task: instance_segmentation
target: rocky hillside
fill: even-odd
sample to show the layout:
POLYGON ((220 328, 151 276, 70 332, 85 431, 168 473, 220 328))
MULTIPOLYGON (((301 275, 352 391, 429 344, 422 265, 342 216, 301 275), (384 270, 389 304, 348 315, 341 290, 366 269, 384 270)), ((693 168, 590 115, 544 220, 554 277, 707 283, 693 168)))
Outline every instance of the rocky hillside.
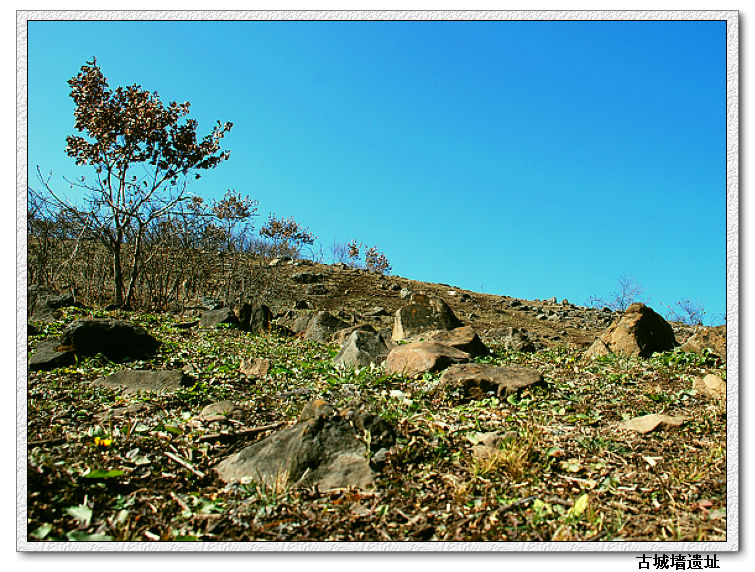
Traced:
POLYGON ((621 313, 576 306, 565 300, 518 300, 332 265, 277 259, 264 263, 264 285, 244 298, 225 302, 200 296, 181 313, 159 314, 83 308, 67 295, 38 295, 29 321, 28 426, 28 541, 415 540, 655 540, 713 541, 726 537, 726 477, 725 328, 693 328, 667 321, 640 303, 621 313))

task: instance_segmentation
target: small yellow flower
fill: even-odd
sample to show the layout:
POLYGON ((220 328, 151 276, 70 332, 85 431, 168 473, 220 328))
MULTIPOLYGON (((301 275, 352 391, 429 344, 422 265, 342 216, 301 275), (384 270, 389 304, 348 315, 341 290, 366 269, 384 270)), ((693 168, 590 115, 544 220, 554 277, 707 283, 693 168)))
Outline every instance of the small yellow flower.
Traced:
POLYGON ((95 436, 94 441, 95 446, 107 447, 111 445, 112 443, 112 439, 108 438, 104 438, 96 437, 95 436))

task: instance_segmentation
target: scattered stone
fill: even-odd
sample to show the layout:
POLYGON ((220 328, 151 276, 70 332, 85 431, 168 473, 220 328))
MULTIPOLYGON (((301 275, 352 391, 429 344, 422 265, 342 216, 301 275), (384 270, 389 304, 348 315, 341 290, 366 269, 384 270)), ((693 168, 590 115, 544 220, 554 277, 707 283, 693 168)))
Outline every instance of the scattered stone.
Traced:
POLYGON ((328 293, 328 289, 322 284, 311 284, 306 287, 305 291, 306 295, 312 296, 313 295, 325 295, 328 293))
POLYGON ((390 314, 386 311, 384 307, 380 306, 376 306, 364 313, 365 316, 374 318, 376 317, 389 316, 390 314))
POLYGON ((240 372, 250 378, 263 378, 268 374, 271 364, 269 359, 265 358, 250 358, 252 359, 242 358, 240 365, 240 372))
POLYGON ((278 487, 289 485, 304 487, 316 486, 323 491, 349 487, 368 488, 373 484, 376 466, 371 466, 367 459, 371 452, 377 453, 395 439, 393 431, 382 420, 362 411, 348 411, 340 414, 331 406, 321 400, 315 400, 304 407, 298 424, 277 432, 244 449, 220 462, 215 469, 219 477, 223 482, 262 482, 269 486, 278 487), (357 433, 370 432, 370 452, 357 433))
POLYGON ((333 335, 340 330, 349 327, 347 323, 340 320, 326 311, 321 311, 316 314, 308 323, 304 336, 306 339, 322 343, 326 343, 330 342, 333 335))
POLYGON ((427 372, 435 372, 440 371, 455 363, 468 362, 471 358, 470 354, 439 342, 429 341, 423 341, 404 344, 393 348, 389 353, 385 362, 385 367, 388 372, 397 374, 412 378, 417 377, 427 372))
POLYGON ((294 282, 304 284, 310 284, 322 282, 325 276, 321 273, 299 272, 301 273, 296 273, 291 276, 291 280, 294 282))
POLYGON ((282 256, 272 259, 268 264, 268 266, 273 267, 280 265, 291 260, 291 257, 287 256, 282 256))
POLYGON ((485 334, 488 338, 492 339, 509 351, 515 351, 519 352, 532 353, 536 351, 538 346, 530 337, 526 330, 511 327, 505 328, 497 328, 489 330, 485 334))
POLYGON ((363 330, 354 330, 344 344, 339 353, 334 359, 334 363, 342 364, 348 367, 367 366, 373 363, 380 363, 386 358, 391 349, 389 345, 380 333, 363 330))
POLYGON ((124 370, 96 380, 92 384, 108 387, 123 387, 127 394, 139 392, 164 392, 169 393, 184 387, 190 387, 195 380, 180 370, 124 370))
POLYGON ((304 300, 299 300, 294 303, 294 309, 301 309, 305 310, 312 309, 312 306, 308 301, 304 300))
POLYGON ((632 303, 619 319, 611 325, 585 353, 585 359, 590 359, 610 353, 621 353, 628 356, 650 357, 654 352, 661 352, 673 349, 677 345, 672 328, 666 320, 650 308, 642 303, 632 303))
POLYGON ((490 349, 484 344, 475 331, 469 326, 463 326, 449 330, 435 330, 426 332, 407 341, 436 341, 453 347, 469 354, 472 358, 489 355, 490 349))
POLYGON ((129 358, 134 359, 140 359, 152 356, 161 344, 142 327, 122 320, 108 319, 92 319, 76 321, 69 325, 63 332, 61 336, 61 345, 70 346, 80 355, 95 355, 100 353, 114 361, 124 361, 129 358))
POLYGON ((202 296, 199 301, 206 310, 216 310, 221 308, 224 306, 223 302, 210 297, 202 296))
POLYGON ((687 339, 681 346, 682 351, 702 354, 705 349, 709 349, 713 354, 725 362, 727 357, 726 354, 726 325, 702 328, 687 339))
POLYGON ((413 294, 409 305, 402 307, 395 313, 392 340, 397 341, 403 340, 431 330, 450 330, 463 325, 446 303, 438 298, 433 298, 423 295, 413 294))
POLYGON ((486 364, 468 363, 452 366, 444 372, 433 393, 449 393, 460 389, 464 398, 475 400, 488 397, 490 392, 499 397, 503 397, 516 392, 524 388, 543 383, 543 374, 533 369, 516 366, 507 366, 499 367, 486 364))
POLYGON ((104 412, 95 415, 96 419, 103 420, 113 418, 119 418, 148 412, 151 407, 142 401, 138 401, 127 406, 111 408, 104 412))
POLYGON ((713 374, 708 374, 704 377, 696 377, 693 382, 693 389, 711 398, 726 398, 726 382, 718 376, 713 374))
POLYGON ((679 427, 686 421, 686 417, 674 417, 666 415, 656 414, 643 415, 645 416, 636 417, 622 423, 622 425, 627 429, 644 434, 657 430, 666 430, 679 427))
POLYGON ((199 414, 199 419, 206 422, 223 421, 229 418, 233 418, 235 413, 236 416, 243 411, 236 403, 230 400, 224 400, 224 401, 213 403, 204 407, 199 414))
POLYGON ((410 299, 414 292, 410 289, 406 287, 402 287, 400 291, 400 295, 399 293, 401 299, 410 299))
POLYGON ((60 339, 52 339, 39 342, 35 352, 29 359, 28 368, 31 371, 49 370, 67 366, 75 363, 75 357, 76 353, 72 347, 68 346, 62 346, 60 339))
POLYGON ((222 307, 220 308, 206 311, 202 313, 199 322, 199 326, 203 328, 211 328, 216 327, 221 324, 238 325, 239 321, 236 315, 230 307, 222 307))

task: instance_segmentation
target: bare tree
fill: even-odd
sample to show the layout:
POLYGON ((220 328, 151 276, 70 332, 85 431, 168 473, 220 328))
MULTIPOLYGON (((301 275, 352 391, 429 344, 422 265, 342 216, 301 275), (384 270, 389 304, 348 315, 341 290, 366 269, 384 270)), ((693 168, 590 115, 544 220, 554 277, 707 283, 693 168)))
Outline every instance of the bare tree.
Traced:
POLYGON ((604 298, 593 295, 588 298, 588 305, 595 307, 607 307, 614 311, 622 311, 626 310, 628 306, 635 302, 646 302, 645 292, 643 287, 636 283, 634 279, 626 275, 619 277, 616 290, 604 298))
POLYGON ((229 157, 229 151, 220 151, 220 141, 231 128, 233 123, 217 124, 210 134, 197 142, 197 123, 194 119, 180 120, 188 114, 190 104, 171 102, 167 107, 162 104, 157 93, 144 90, 138 85, 111 90, 100 68, 94 59, 82 66, 79 74, 68 82, 75 105, 75 129, 83 135, 68 135, 66 153, 80 165, 93 166, 95 174, 90 182, 84 177, 76 181, 69 181, 71 187, 84 191, 84 201, 71 201, 56 191, 39 175, 41 184, 69 218, 76 221, 102 243, 111 255, 115 293, 115 304, 129 306, 133 298, 145 233, 152 222, 180 209, 190 198, 187 192, 187 179, 190 174, 199 179, 199 171, 214 168, 229 157), (132 258, 128 288, 124 298, 123 248, 128 242, 131 246, 132 258))

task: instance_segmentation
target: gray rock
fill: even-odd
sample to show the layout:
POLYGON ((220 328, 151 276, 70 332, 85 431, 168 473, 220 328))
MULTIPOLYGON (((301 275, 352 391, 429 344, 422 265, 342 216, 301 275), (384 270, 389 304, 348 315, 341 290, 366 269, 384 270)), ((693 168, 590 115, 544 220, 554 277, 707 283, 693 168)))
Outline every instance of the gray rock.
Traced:
POLYGON ((61 347, 61 342, 57 339, 52 339, 39 342, 35 352, 29 359, 28 366, 29 371, 49 370, 67 366, 75 363, 75 352, 72 347, 61 347))
POLYGON ((529 334, 524 330, 511 327, 500 328, 489 330, 486 334, 487 337, 494 340, 508 350, 529 353, 535 352, 537 347, 534 341, 530 339, 529 334))
POLYGON ((54 294, 44 296, 37 300, 33 313, 30 319, 33 321, 52 321, 56 319, 61 315, 59 309, 65 307, 73 307, 78 306, 71 294, 54 294))
POLYGON ((338 331, 332 336, 331 340, 342 346, 351 335, 356 331, 362 331, 372 333, 377 333, 377 331, 372 325, 368 324, 360 324, 351 326, 338 331))
POLYGON ((309 322, 304 335, 305 339, 316 341, 322 343, 326 343, 330 342, 333 335, 338 331, 348 326, 348 323, 342 321, 324 310, 316 314, 309 322))
POLYGON ((463 326, 449 330, 436 330, 425 332, 406 341, 412 342, 424 340, 425 341, 433 341, 445 344, 467 353, 472 357, 479 357, 488 355, 490 352, 489 348, 485 345, 474 330, 468 326, 463 326))
POLYGON ((181 370, 124 370, 96 380, 92 384, 108 387, 122 387, 126 393, 151 392, 171 393, 183 387, 190 387, 196 381, 181 370))
POLYGON ((400 291, 400 298, 403 299, 410 299, 414 292, 410 289, 406 287, 402 287, 400 291))
POLYGON ((216 327, 221 324, 238 325, 239 321, 236 315, 231 308, 225 307, 212 310, 208 310, 203 313, 200 318, 199 326, 203 328, 211 328, 216 327))
POLYGON ((339 353, 334 359, 335 363, 342 364, 348 367, 367 366, 372 363, 380 363, 386 358, 391 348, 382 335, 376 332, 371 332, 363 330, 357 330, 352 332, 344 344, 339 353))
POLYGON ((321 273, 299 272, 301 273, 296 273, 291 276, 291 280, 297 283, 308 284, 319 283, 324 280, 324 275, 321 273))
POLYGON ((399 309, 395 314, 392 341, 399 341, 433 330, 450 330, 462 326, 462 322, 457 318, 449 306, 443 301, 437 298, 433 298, 423 295, 413 294, 410 304, 399 309))
POLYGON ((276 487, 288 485, 299 486, 317 486, 321 491, 348 487, 367 488, 372 484, 375 473, 368 460, 370 454, 394 439, 393 432, 373 416, 357 412, 339 413, 325 402, 318 400, 308 404, 302 412, 299 423, 273 434, 227 458, 217 465, 216 472, 223 482, 249 481, 260 482, 276 487), (370 450, 365 445, 364 440, 359 440, 357 432, 369 431, 372 438, 370 450))
POLYGON ((445 393, 460 390, 465 399, 481 399, 489 396, 491 392, 495 395, 501 397, 514 393, 524 388, 543 383, 543 374, 534 369, 516 366, 504 366, 500 367, 486 364, 466 363, 449 367, 443 374, 433 393, 445 393))
POLYGON ((209 422, 216 421, 222 421, 243 411, 236 403, 230 400, 226 400, 206 405, 201 411, 199 415, 200 420, 209 422))

